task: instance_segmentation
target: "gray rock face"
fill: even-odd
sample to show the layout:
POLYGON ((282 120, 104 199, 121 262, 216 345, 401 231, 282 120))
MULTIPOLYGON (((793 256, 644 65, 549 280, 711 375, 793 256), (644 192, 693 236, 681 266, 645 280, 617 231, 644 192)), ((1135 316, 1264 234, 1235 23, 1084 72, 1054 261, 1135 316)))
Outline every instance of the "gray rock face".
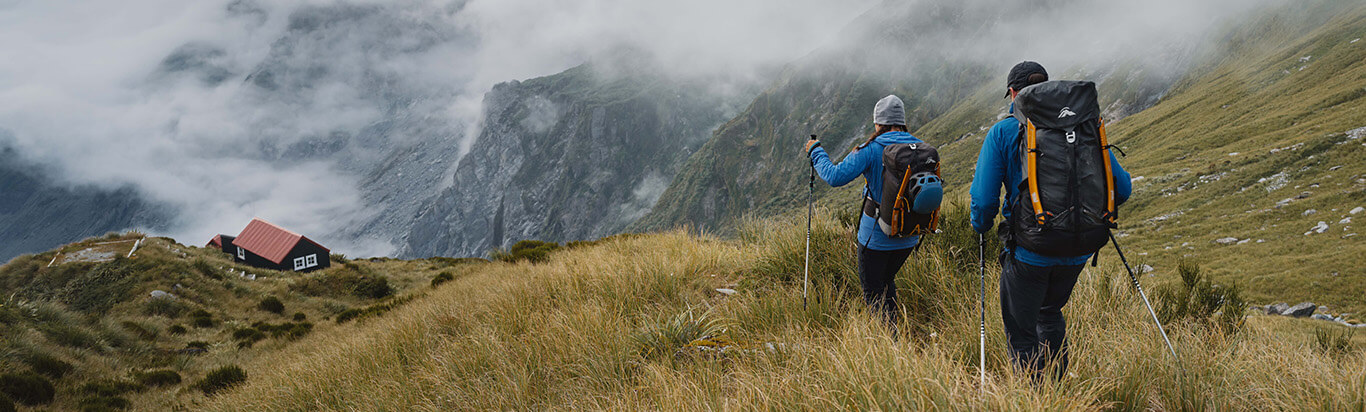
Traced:
MULTIPOLYGON (((170 215, 168 207, 147 201, 133 188, 108 189, 90 186, 71 187, 52 181, 42 167, 23 161, 12 148, 0 146, 0 262, 4 262, 20 254, 38 252, 88 237, 135 227, 154 229, 163 228, 170 215)), ((0 143, 5 137, 5 132, 0 129, 0 143)))
POLYGON ((454 184, 421 209, 399 254, 404 257, 449 256, 475 256, 528 239, 556 241, 597 238, 617 233, 650 210, 682 164, 729 114, 724 99, 700 93, 701 87, 647 74, 607 75, 590 66, 582 66, 553 76, 501 84, 485 97, 485 123, 482 132, 455 171, 454 184))
POLYGON ((1316 304, 1305 302, 1296 305, 1281 313, 1282 315, 1300 318, 1307 317, 1314 313, 1317 309, 1316 304))
POLYGON ((1291 308, 1288 304, 1281 302, 1266 306, 1266 313, 1269 315, 1280 315, 1286 313, 1291 308))

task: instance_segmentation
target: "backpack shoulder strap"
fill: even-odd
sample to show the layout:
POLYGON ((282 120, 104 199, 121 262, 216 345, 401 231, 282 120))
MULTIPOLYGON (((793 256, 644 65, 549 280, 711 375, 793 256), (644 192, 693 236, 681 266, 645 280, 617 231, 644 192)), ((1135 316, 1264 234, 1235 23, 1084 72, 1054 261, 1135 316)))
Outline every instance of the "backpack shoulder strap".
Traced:
POLYGON ((1099 126, 1099 136, 1100 146, 1102 153, 1104 168, 1106 188, 1107 189, 1106 218, 1110 224, 1114 224, 1117 217, 1117 211, 1115 203, 1115 187, 1116 185, 1112 169, 1110 152, 1108 146, 1106 130, 1103 118, 1098 118, 1099 126))
POLYGON ((1032 121, 1026 120, 1026 129, 1025 133, 1026 145, 1026 152, 1022 154, 1027 157, 1026 162, 1026 174, 1025 179, 1028 183, 1028 188, 1034 214, 1040 225, 1045 223, 1044 215, 1038 188, 1037 169, 1037 163, 1039 152, 1037 148, 1036 132, 1036 128, 1032 121))

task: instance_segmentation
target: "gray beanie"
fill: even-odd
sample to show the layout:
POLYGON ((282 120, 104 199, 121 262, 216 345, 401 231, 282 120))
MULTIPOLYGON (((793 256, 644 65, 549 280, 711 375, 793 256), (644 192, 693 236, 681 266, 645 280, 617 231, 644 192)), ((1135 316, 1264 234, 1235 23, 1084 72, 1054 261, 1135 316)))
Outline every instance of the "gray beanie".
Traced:
POLYGON ((873 118, 874 124, 889 125, 898 125, 905 126, 906 124, 904 105, 901 99, 894 95, 888 95, 877 102, 874 109, 873 118))

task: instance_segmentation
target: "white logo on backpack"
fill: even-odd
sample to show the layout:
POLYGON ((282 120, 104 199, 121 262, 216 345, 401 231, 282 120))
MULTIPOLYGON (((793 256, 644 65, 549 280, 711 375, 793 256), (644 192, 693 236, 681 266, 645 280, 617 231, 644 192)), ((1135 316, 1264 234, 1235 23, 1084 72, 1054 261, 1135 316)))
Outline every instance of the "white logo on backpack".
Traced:
POLYGON ((1059 120, 1060 119, 1065 117, 1074 116, 1078 113, 1076 113, 1070 110, 1070 107, 1064 107, 1060 112, 1058 116, 1059 120))

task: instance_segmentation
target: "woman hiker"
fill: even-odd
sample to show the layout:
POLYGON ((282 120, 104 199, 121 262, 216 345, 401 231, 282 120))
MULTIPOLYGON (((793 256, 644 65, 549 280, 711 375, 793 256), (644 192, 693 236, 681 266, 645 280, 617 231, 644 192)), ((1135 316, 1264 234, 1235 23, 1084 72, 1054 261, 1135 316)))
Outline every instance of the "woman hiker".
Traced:
MULTIPOLYGON (((865 206, 869 200, 880 203, 883 171, 882 154, 886 145, 920 143, 921 141, 907 132, 904 103, 896 95, 888 95, 877 102, 873 112, 874 134, 835 165, 817 139, 806 142, 806 150, 819 177, 834 188, 848 184, 861 175, 865 178, 865 206)), ((896 303, 895 275, 919 243, 919 236, 890 239, 879 227, 876 218, 862 212, 857 235, 858 248, 858 270, 864 299, 894 330, 899 313, 896 303)))

